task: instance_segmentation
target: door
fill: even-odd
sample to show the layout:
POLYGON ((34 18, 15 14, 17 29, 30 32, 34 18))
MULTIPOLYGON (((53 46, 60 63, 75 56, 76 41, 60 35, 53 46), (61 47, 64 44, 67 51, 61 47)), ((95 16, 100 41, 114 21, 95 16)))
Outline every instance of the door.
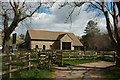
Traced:
POLYGON ((62 50, 71 50, 71 42, 62 42, 62 50))
POLYGON ((44 51, 46 47, 44 46, 46 45, 43 45, 43 49, 44 51))
POLYGON ((38 48, 38 46, 37 44, 35 48, 38 48))

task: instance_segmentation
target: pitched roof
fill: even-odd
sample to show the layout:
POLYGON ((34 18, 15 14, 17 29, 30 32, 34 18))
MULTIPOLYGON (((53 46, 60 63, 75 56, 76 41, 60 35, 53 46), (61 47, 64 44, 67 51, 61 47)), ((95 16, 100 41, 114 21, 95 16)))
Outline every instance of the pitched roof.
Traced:
POLYGON ((57 38, 57 40, 59 40, 65 35, 67 34, 60 34, 57 38))
POLYGON ((73 33, 63 32, 50 31, 38 30, 28 30, 29 35, 31 39, 35 39, 48 40, 59 40, 66 34, 68 34, 73 40, 73 46, 83 46, 83 45, 73 33))

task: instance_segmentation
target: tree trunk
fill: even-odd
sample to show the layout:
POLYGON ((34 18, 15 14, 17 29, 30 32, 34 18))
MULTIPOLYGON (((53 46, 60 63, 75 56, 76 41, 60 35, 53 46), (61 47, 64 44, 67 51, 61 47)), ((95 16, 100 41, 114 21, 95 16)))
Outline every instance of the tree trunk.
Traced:
POLYGON ((117 56, 116 59, 116 65, 120 67, 120 39, 119 37, 118 43, 116 49, 117 56))
POLYGON ((119 14, 120 17, 120 1, 118 2, 116 2, 118 8, 119 14))
POLYGON ((10 35, 6 34, 4 34, 3 43, 2 44, 3 48, 2 49, 2 53, 4 53, 8 54, 9 48, 9 43, 10 35))
POLYGON ((117 50, 117 54, 116 61, 116 66, 120 67, 120 50, 117 50))
POLYGON ((19 15, 14 17, 14 19, 10 26, 8 27, 8 25, 6 25, 8 20, 7 17, 4 22, 4 39, 3 39, 3 44, 2 45, 3 45, 3 48, 2 51, 3 53, 7 53, 8 54, 8 51, 9 51, 9 39, 10 39, 10 36, 11 34, 15 29, 17 27, 19 21, 19 15), (7 26, 7 27, 6 27, 7 26))

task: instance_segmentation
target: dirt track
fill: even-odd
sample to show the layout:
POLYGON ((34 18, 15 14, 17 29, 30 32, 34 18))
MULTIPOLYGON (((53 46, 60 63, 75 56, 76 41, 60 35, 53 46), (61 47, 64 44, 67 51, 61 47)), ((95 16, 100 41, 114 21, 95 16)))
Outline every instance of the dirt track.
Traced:
POLYGON ((73 78, 78 79, 83 79, 84 80, 92 78, 91 80, 93 80, 94 77, 94 79, 97 78, 103 78, 101 79, 105 78, 103 69, 107 67, 115 65, 115 63, 110 62, 106 62, 102 61, 100 62, 88 63, 76 65, 75 66, 61 67, 56 67, 58 70, 57 71, 53 73, 53 78, 59 79, 63 78, 67 78, 65 79, 70 78, 68 79, 72 78, 73 80, 73 78))

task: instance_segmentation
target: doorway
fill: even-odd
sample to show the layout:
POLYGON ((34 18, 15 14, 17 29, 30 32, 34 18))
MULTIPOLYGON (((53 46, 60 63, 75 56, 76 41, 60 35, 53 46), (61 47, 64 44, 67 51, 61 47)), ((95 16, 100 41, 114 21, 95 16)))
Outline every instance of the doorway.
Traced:
POLYGON ((43 50, 47 49, 46 48, 45 44, 44 46, 43 44, 43 50))
POLYGON ((62 42, 62 50, 71 50, 71 42, 62 42))
POLYGON ((38 48, 38 46, 37 44, 35 48, 38 48))

